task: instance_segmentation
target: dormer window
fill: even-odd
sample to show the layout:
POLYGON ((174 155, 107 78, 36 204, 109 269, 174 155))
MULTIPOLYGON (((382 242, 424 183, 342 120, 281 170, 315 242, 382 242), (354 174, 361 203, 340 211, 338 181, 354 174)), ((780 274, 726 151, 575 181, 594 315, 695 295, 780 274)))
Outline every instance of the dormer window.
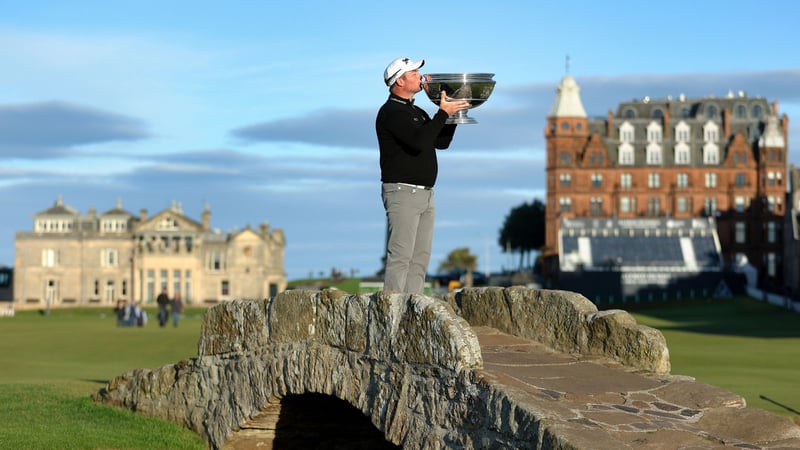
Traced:
POLYGON ((709 142, 703 146, 703 160, 704 164, 719 164, 719 149, 717 145, 713 143, 709 142))
POLYGON ((752 112, 751 114, 753 118, 761 118, 763 114, 763 108, 758 104, 752 106, 752 112))
POLYGON ((647 141, 651 143, 662 143, 662 134, 663 134, 661 125, 653 121, 648 125, 647 130, 647 141))
POLYGON ((674 157, 676 164, 689 164, 690 160, 690 149, 688 145, 684 142, 679 142, 675 145, 674 152, 675 156, 674 157))
POLYGON ((626 121, 620 126, 619 130, 620 138, 620 142, 627 143, 633 143, 635 138, 634 129, 633 125, 626 121))
POLYGON ((735 117, 741 119, 745 119, 747 115, 747 109, 745 105, 740 104, 735 107, 735 117))
POLYGON ((646 160, 647 164, 653 165, 657 165, 662 163, 662 150, 660 145, 652 142, 647 145, 646 152, 646 160))
POLYGON ((634 164, 634 149, 632 145, 635 137, 633 125, 626 121, 619 128, 619 136, 620 142, 618 158, 619 164, 626 165, 630 165, 634 164))
POLYGON ((705 111, 705 116, 709 119, 714 119, 718 118, 719 114, 719 110, 717 106, 712 104, 710 104, 706 106, 705 111))
POLYGON ((690 127, 685 121, 680 121, 675 128, 675 140, 678 142, 683 142, 688 143, 690 140, 690 127))
POLYGON ((127 221, 124 219, 103 219, 101 222, 101 230, 104 232, 122 232, 126 231, 127 227, 127 221))
POLYGON ((704 143, 703 148, 703 160, 704 164, 718 164, 720 159, 719 154, 719 146, 716 144, 719 139, 719 128, 714 122, 708 121, 703 128, 704 143))
POLYGON ((717 142, 719 139, 719 129, 717 125, 710 121, 705 124, 703 128, 704 142, 717 142))

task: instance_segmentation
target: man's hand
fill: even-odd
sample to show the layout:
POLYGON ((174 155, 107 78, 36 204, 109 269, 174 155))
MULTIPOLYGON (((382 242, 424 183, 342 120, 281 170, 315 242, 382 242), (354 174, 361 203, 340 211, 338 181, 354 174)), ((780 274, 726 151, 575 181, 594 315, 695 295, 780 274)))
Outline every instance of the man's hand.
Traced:
POLYGON ((443 110, 450 116, 461 110, 467 109, 469 107, 469 103, 465 100, 448 100, 446 94, 443 89, 441 92, 439 107, 443 110))

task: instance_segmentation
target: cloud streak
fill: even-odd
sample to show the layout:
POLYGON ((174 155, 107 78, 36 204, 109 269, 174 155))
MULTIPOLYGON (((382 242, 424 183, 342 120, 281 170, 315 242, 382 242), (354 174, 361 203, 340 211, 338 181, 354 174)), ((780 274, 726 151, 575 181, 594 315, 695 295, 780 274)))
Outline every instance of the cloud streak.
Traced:
POLYGON ((27 159, 54 158, 67 155, 70 148, 86 145, 119 141, 136 141, 146 139, 150 136, 143 121, 122 115, 88 107, 61 102, 52 101, 48 102, 7 105, 0 105, 0 156, 27 159))

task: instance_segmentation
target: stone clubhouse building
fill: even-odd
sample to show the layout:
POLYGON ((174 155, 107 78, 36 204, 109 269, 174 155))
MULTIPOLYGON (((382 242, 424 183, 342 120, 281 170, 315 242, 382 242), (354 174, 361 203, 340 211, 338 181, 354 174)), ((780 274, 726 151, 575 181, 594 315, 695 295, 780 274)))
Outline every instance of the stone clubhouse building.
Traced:
POLYGON ((15 264, 13 274, 13 298, 15 309, 73 306, 113 306, 120 300, 145 304, 153 302, 162 289, 166 288, 170 297, 179 292, 185 304, 203 306, 235 299, 262 299, 286 290, 287 282, 284 266, 286 240, 282 229, 271 229, 266 221, 254 230, 249 225, 240 230, 225 232, 211 228, 211 212, 208 206, 204 208, 199 222, 185 215, 181 205, 175 202, 169 207, 149 217, 145 208, 137 216, 123 209, 121 200, 111 209, 98 215, 93 207, 85 215, 65 204, 59 195, 54 205, 33 215, 33 231, 18 231, 15 236, 15 264))

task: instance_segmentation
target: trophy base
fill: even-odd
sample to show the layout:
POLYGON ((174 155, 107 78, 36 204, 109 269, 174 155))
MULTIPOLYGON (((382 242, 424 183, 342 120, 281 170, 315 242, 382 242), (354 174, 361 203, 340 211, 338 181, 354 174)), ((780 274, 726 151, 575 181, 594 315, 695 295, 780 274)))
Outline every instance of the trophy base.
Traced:
POLYGON ((474 124, 478 123, 478 121, 470 117, 462 118, 458 118, 450 117, 446 120, 446 124, 474 124))
POLYGON ((446 121, 446 124, 475 124, 479 122, 475 119, 468 116, 466 110, 462 110, 449 117, 446 121))

